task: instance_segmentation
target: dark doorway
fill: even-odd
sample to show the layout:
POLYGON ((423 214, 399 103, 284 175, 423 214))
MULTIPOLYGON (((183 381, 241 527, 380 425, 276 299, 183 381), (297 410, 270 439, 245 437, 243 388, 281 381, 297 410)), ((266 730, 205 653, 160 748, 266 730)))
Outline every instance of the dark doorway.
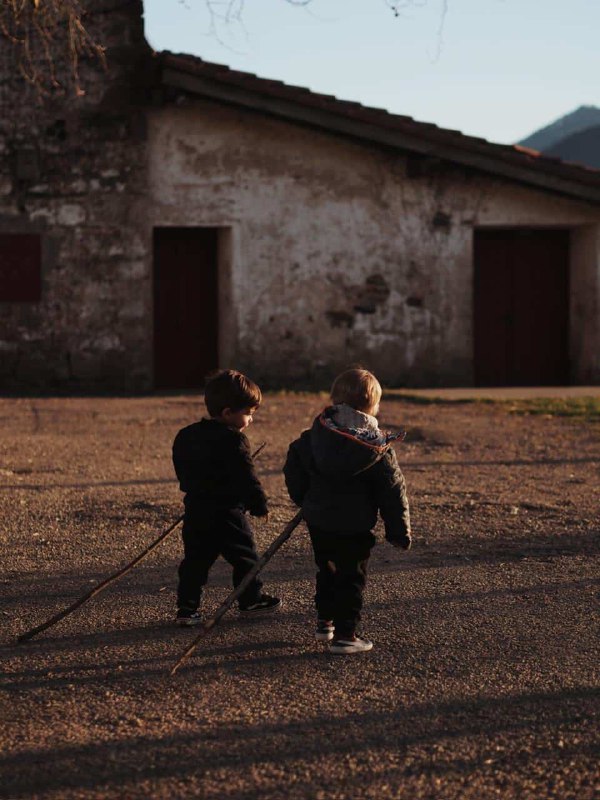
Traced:
POLYGON ((202 387, 206 373, 218 367, 218 228, 188 228, 170 227, 154 229, 154 380, 156 389, 189 389, 202 387))
POLYGON ((563 385, 568 383, 569 373, 568 354, 569 232, 565 230, 531 229, 489 229, 474 231, 474 353, 475 383, 479 386, 563 385))

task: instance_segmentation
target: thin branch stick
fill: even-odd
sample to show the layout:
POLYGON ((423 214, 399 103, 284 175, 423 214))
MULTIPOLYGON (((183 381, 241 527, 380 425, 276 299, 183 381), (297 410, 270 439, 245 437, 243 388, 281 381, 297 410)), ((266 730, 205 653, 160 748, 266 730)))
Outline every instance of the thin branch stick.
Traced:
POLYGON ((258 456, 266 446, 267 445, 267 441, 263 441, 261 444, 255 451, 251 456, 252 460, 256 459, 258 456))
MULTIPOLYGON (((16 639, 18 643, 28 641, 39 633, 49 628, 70 614, 93 597, 118 580, 129 572, 172 533, 183 520, 185 515, 182 515, 163 532, 135 558, 115 573, 105 579, 65 609, 53 616, 45 622, 25 632, 16 639)), ((252 456, 253 459, 257 457, 267 444, 266 440, 257 449, 252 456)))
POLYGON ((170 671, 172 677, 178 670, 190 657, 201 641, 207 634, 220 620, 244 591, 249 584, 270 560, 277 551, 289 538, 302 519, 302 512, 298 511, 292 520, 288 523, 283 531, 272 543, 247 574, 237 588, 232 591, 216 612, 212 618, 202 625, 200 631, 170 671))
POLYGON ((140 554, 121 569, 98 584, 92 589, 73 603, 68 607, 55 615, 45 622, 20 635, 17 640, 19 643, 24 642, 30 639, 34 636, 52 626, 70 614, 90 599, 132 570, 135 566, 153 550, 183 521, 183 514, 140 554))

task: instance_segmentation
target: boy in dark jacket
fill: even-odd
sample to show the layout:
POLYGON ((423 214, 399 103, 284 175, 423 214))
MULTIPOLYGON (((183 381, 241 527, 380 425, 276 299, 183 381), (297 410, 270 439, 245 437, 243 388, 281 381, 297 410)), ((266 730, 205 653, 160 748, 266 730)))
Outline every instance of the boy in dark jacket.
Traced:
MULTIPOLYGON (((258 559, 251 528, 245 515, 246 510, 253 516, 264 517, 268 514, 266 497, 253 466, 248 439, 242 431, 252 423, 252 415, 259 407, 262 397, 259 387, 239 372, 226 369, 208 380, 205 390, 205 403, 210 416, 179 431, 173 443, 173 462, 184 498, 185 511, 183 529, 184 557, 179 567, 177 624, 185 627, 201 623, 198 607, 209 571, 220 554, 233 566, 233 584, 236 588, 258 559)), ((255 577, 238 600, 242 616, 256 616, 276 610, 281 606, 281 600, 263 593, 261 581, 255 577)))
POLYGON ((411 544, 410 521, 405 482, 390 442, 403 435, 386 435, 380 431, 376 419, 382 392, 380 384, 372 373, 362 369, 350 369, 338 376, 331 389, 332 406, 327 407, 309 429, 290 445, 284 471, 288 491, 293 502, 301 508, 310 533, 317 568, 315 601, 318 619, 315 639, 329 642, 330 653, 347 654, 371 650, 372 642, 356 635, 366 580, 367 564, 375 539, 372 531, 379 511, 384 521, 386 539, 394 546, 408 549, 411 544))

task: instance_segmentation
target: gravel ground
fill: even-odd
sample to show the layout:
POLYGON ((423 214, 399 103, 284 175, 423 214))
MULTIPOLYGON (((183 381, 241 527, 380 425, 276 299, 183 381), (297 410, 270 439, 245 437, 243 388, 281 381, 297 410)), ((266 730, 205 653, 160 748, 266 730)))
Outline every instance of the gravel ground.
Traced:
MULTIPOLYGON (((600 430, 585 422, 513 415, 495 404, 414 405, 395 398, 382 403, 382 426, 407 428, 410 436, 397 449, 408 483, 415 537, 414 549, 406 555, 381 542, 372 556, 363 630, 376 643, 372 652, 347 658, 331 656, 312 637, 313 570, 306 532, 301 527, 265 570, 266 589, 284 597, 284 610, 267 621, 247 623, 230 613, 175 678, 167 672, 195 632, 173 627, 175 575, 180 551, 178 532, 119 583, 31 642, 15 646, 15 637, 57 611, 132 558, 182 511, 170 461, 170 444, 177 430, 202 414, 200 399, 191 395, 143 398, 0 399, 1 631, 0 796, 4 798, 182 798, 231 799, 454 798, 600 798, 598 723, 600 499, 600 430)), ((273 504, 269 520, 254 523, 259 547, 262 551, 293 514, 280 471, 288 444, 325 404, 325 396, 270 394, 249 433, 253 444, 269 441, 257 464, 273 504)), ((212 574, 204 609, 210 614, 229 592, 229 567, 219 562, 212 574)))

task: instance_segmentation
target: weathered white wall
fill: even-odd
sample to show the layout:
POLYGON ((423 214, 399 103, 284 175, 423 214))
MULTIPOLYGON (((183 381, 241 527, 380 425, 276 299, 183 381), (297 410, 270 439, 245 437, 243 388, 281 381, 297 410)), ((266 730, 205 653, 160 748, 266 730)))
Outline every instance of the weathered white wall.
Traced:
MULTIPOLYGON (((283 381, 326 378, 349 363, 359 361, 375 370, 387 382, 398 385, 470 384, 472 380, 472 233, 475 226, 563 226, 581 230, 600 223, 600 209, 449 166, 428 167, 428 177, 408 177, 406 159, 398 154, 208 102, 198 102, 180 107, 166 107, 150 112, 148 137, 150 201, 147 237, 155 225, 217 226, 231 229, 222 266, 221 352, 224 365, 235 365, 260 378, 283 381)), ((587 333, 572 333, 575 382, 584 376, 600 380, 600 334, 593 318, 598 308, 588 301, 581 320, 573 316, 573 326, 587 325, 587 333)), ((587 244, 574 246, 572 277, 575 297, 599 288, 598 251, 587 244)))
POLYGON ((574 228, 571 235, 570 294, 570 306, 569 310, 571 323, 570 340, 571 379, 573 383, 588 385, 600 385, 600 225, 587 225, 574 228))

